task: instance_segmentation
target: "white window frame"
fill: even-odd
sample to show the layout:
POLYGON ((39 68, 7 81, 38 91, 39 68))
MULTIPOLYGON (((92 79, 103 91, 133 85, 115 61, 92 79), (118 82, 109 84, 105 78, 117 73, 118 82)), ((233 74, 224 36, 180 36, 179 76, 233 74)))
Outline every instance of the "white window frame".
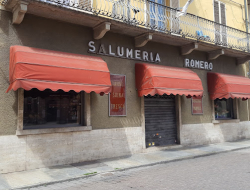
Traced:
MULTIPOLYGON (((174 3, 172 2, 176 0, 170 0, 170 7, 173 8, 173 5, 172 4, 174 3)), ((170 18, 172 18, 177 14, 172 12, 171 13, 170 18), (174 13, 175 15, 173 15, 174 13)), ((173 27, 173 22, 171 19, 171 30, 173 27)), ((179 22, 179 30, 180 28, 180 18, 178 18, 179 22)), ((180 7, 180 1, 178 1, 178 7, 180 7)))
MULTIPOLYGON (((150 25, 150 27, 152 27, 151 20, 154 20, 156 26, 158 27, 160 26, 158 26, 159 22, 162 22, 165 28, 166 28, 166 24, 167 26, 166 21, 168 20, 164 19, 166 20, 161 21, 157 18, 160 18, 157 16, 159 11, 158 7, 155 11, 156 13, 156 14, 154 19, 153 19, 149 16, 153 13, 150 12, 150 5, 148 5, 149 19, 148 21, 150 25)), ((161 5, 166 6, 166 0, 162 0, 164 1, 164 4, 161 5)), ((155 0, 155 3, 159 4, 158 1, 159 0, 155 0)), ((166 18, 166 14, 164 10, 165 17, 166 18)), ((156 29, 160 31, 162 30, 156 29)))
MULTIPOLYGON (((219 24, 221 24, 221 4, 224 4, 225 8, 225 20, 226 24, 225 25, 227 26, 226 9, 226 4, 218 0, 214 0, 213 3, 213 7, 214 7, 214 1, 218 2, 219 10, 219 24)), ((222 42, 222 34, 221 36, 222 31, 221 33, 222 29, 220 25, 220 42, 222 42)), ((228 42, 228 38, 226 36, 226 44, 228 42)), ((213 13, 215 13, 215 12, 214 8, 213 9, 213 13)), ((214 15, 214 22, 215 20, 215 14, 214 15)), ((213 39, 216 39, 216 35, 215 33, 215 38, 213 39)))
POLYGON ((239 115, 238 103, 238 99, 234 98, 236 99, 233 99, 233 107, 234 119, 228 119, 222 120, 224 119, 218 120, 216 120, 215 117, 215 113, 214 100, 211 100, 212 106, 212 123, 216 124, 217 123, 238 123, 240 122, 239 115))
POLYGON ((71 132, 84 131, 88 131, 92 130, 91 121, 91 117, 90 98, 90 94, 88 93, 83 93, 85 94, 81 96, 83 106, 83 112, 81 116, 84 119, 83 124, 84 122, 84 126, 72 127, 63 127, 63 124, 61 128, 56 128, 36 129, 32 129, 24 130, 23 126, 24 108, 24 89, 18 89, 18 109, 17 122, 17 126, 16 135, 34 135, 39 134, 54 133, 71 132))

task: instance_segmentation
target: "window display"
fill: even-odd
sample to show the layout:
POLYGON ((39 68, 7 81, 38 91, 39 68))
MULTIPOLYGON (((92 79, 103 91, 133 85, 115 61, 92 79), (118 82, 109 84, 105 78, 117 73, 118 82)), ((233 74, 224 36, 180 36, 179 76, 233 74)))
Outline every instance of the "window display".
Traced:
POLYGON ((65 127, 76 126, 81 123, 81 94, 73 91, 65 92, 61 90, 54 92, 48 89, 44 90, 45 91, 40 91, 36 89, 33 89, 29 91, 24 91, 24 118, 23 122, 24 126, 24 129, 44 128, 65 127))
POLYGON ((233 102, 232 98, 228 98, 230 99, 218 99, 214 100, 215 115, 215 119, 233 119, 234 115, 233 117, 233 102))

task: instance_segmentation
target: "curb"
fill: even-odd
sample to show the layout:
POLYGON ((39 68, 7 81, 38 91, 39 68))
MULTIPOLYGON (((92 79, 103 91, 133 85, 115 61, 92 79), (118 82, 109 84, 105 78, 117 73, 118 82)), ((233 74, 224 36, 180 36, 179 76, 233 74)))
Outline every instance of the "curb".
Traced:
POLYGON ((204 154, 193 156, 188 156, 180 158, 175 159, 173 160, 169 160, 157 162, 135 166, 130 167, 117 170, 113 170, 100 173, 91 174, 86 176, 80 176, 66 179, 42 183, 34 185, 27 186, 16 188, 12 188, 9 190, 21 190, 33 188, 44 186, 46 186, 58 183, 74 181, 75 180, 89 178, 103 173, 112 172, 119 172, 137 168, 146 167, 162 164, 173 162, 176 162, 184 160, 193 159, 197 158, 210 156, 214 155, 219 154, 236 151, 250 148, 250 146, 246 146, 248 147, 235 148, 235 149, 221 151, 219 152, 211 152, 204 154))

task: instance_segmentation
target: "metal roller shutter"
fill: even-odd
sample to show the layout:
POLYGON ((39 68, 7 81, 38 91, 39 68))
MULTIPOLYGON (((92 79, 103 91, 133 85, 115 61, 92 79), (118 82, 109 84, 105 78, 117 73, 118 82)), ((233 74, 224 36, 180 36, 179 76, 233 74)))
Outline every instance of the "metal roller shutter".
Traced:
POLYGON ((146 143, 146 147, 155 146, 160 146, 167 145, 176 144, 177 136, 176 118, 175 103, 175 97, 173 96, 168 96, 166 95, 162 96, 144 97, 145 105, 145 117, 146 143))

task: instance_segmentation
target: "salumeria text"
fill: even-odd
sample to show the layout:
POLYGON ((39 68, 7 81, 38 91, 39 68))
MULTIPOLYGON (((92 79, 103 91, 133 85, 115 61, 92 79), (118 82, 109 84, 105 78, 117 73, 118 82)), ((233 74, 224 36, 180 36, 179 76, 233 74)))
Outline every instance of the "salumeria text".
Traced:
POLYGON ((115 52, 112 46, 113 45, 108 45, 108 48, 103 45, 105 44, 100 44, 97 48, 94 41, 91 41, 88 43, 89 49, 88 51, 91 53, 97 53, 97 54, 110 56, 123 58, 137 60, 145 61, 147 62, 160 63, 161 61, 160 57, 158 53, 154 54, 151 52, 144 51, 140 50, 136 50, 128 48, 126 48, 118 46, 117 45, 116 50, 115 52))

